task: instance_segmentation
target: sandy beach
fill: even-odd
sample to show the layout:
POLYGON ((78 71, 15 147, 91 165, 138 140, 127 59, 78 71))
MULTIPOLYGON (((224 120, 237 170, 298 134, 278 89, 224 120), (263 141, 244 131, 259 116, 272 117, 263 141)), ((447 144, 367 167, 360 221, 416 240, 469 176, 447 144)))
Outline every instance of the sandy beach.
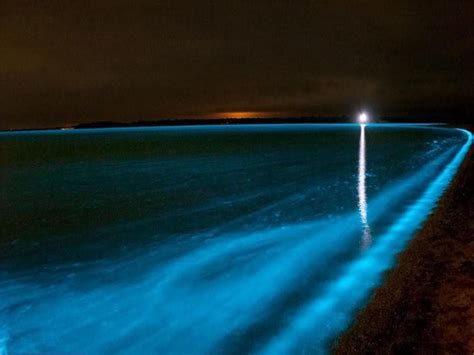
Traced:
MULTIPOLYGON (((399 255, 397 266, 387 273, 384 284, 375 291, 368 305, 356 318, 349 330, 340 337, 334 350, 335 354, 356 354, 365 353, 376 354, 399 353, 443 353, 472 354, 474 350, 474 154, 472 146, 458 173, 439 203, 438 207, 403 252, 399 255)), ((472 132, 472 126, 466 128, 472 132)))

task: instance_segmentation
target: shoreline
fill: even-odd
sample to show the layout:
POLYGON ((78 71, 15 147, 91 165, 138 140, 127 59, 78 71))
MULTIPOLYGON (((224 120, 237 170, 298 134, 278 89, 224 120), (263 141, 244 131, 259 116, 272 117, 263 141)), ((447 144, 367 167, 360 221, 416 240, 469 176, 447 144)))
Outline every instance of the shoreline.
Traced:
MULTIPOLYGON (((93 129, 116 128, 137 128, 160 127, 196 126, 207 125, 250 125, 287 124, 360 124, 357 120, 348 116, 334 116, 330 117, 310 116, 304 117, 277 117, 255 118, 190 118, 174 119, 176 118, 146 121, 119 122, 111 121, 102 121, 73 124, 62 126, 57 126, 30 128, 26 127, 20 128, 0 129, 0 133, 32 131, 73 130, 93 129)), ((413 118, 401 117, 378 117, 367 124, 393 124, 426 125, 447 125, 444 121, 437 119, 427 119, 427 117, 421 117, 415 121, 413 118)))
MULTIPOLYGON (((474 146, 471 146, 452 182, 441 198, 437 207, 406 247, 398 256, 396 266, 386 273, 383 283, 373 293, 366 307, 360 311, 349 328, 337 340, 333 350, 334 354, 387 353, 472 353, 474 349, 474 146)), ((472 132, 473 126, 465 127, 472 132)))

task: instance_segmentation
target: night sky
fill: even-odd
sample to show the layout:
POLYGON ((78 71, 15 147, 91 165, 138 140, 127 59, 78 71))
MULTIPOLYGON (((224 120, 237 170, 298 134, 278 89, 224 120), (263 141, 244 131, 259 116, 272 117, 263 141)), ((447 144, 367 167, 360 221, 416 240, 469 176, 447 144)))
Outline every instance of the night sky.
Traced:
POLYGON ((36 1, 28 0, 0 0, 0 129, 58 126, 101 120, 130 121, 168 117, 214 117, 230 115, 237 111, 249 116, 297 116, 306 115, 327 116, 352 115, 363 107, 380 116, 401 115, 456 115, 467 118, 474 116, 474 1, 294 1, 178 1, 125 0, 81 1, 59 0, 36 1))

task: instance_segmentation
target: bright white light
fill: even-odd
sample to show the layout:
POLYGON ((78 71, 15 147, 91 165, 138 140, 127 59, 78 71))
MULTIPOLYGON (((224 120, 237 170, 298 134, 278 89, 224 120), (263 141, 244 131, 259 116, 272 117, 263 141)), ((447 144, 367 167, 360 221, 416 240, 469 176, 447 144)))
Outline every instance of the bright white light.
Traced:
POLYGON ((368 121, 368 116, 365 112, 361 112, 363 113, 360 113, 359 118, 359 122, 362 123, 367 123, 368 121))

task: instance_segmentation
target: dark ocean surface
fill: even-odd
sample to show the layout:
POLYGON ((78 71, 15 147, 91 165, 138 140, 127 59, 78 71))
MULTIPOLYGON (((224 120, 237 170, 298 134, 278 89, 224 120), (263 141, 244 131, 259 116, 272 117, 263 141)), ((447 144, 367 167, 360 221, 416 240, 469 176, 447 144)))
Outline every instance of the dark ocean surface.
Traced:
POLYGON ((374 125, 243 125, 15 132, 0 132, 0 354, 28 352, 203 354, 230 353, 326 353, 382 281, 384 272, 394 265, 395 258, 425 220, 460 165, 472 139, 468 132, 438 126, 374 125))

